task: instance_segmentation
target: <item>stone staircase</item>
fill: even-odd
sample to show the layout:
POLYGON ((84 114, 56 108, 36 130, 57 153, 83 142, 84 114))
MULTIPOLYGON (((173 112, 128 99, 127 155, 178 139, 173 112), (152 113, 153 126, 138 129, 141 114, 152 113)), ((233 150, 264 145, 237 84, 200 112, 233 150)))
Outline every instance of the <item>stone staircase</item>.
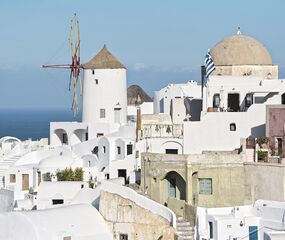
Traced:
POLYGON ((176 223, 177 227, 176 228, 177 232, 177 236, 178 236, 177 240, 194 240, 194 227, 190 225, 190 223, 186 221, 181 217, 177 217, 177 221, 176 223))

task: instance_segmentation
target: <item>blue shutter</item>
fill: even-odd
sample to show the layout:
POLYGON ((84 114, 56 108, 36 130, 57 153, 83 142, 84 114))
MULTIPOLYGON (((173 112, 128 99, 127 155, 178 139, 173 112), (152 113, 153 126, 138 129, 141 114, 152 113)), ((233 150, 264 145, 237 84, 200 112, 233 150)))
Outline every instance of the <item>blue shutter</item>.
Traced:
POLYGON ((258 231, 257 226, 249 226, 249 240, 258 240, 258 231))

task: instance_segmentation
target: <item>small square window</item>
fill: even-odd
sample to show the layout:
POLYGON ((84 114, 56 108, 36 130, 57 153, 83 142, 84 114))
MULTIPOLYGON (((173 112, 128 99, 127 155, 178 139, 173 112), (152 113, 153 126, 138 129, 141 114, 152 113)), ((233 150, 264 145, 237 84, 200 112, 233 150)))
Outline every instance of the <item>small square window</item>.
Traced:
POLYGON ((16 175, 14 174, 10 174, 10 183, 15 183, 16 181, 16 175))
POLYGON ((105 109, 100 109, 100 118, 105 118, 105 109))
POLYGON ((120 238, 118 239, 123 240, 128 240, 128 235, 126 234, 120 234, 120 238))
POLYGON ((212 193, 212 179, 210 178, 199 178, 199 194, 207 195, 211 195, 212 193))
POLYGON ((236 131, 236 124, 235 123, 231 123, 230 126, 230 131, 236 131))
POLYGON ((97 138, 104 136, 104 134, 102 133, 97 133, 97 138))

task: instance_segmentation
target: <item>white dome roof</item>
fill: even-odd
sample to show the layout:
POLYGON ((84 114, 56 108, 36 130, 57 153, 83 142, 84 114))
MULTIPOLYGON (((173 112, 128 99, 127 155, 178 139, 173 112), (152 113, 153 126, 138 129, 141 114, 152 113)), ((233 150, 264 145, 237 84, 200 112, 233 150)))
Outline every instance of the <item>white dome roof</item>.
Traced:
POLYGON ((272 65, 272 60, 269 52, 260 42, 253 38, 245 35, 241 35, 239 31, 237 34, 230 37, 226 38, 218 43, 212 48, 210 52, 215 65, 218 66, 245 65, 272 65))

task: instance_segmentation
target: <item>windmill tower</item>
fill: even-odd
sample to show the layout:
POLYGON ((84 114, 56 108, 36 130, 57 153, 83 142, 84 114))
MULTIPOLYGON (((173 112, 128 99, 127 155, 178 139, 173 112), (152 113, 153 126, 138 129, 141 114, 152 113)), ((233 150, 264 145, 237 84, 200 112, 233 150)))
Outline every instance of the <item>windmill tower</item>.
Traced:
POLYGON ((109 132, 111 132, 120 125, 125 124, 127 120, 127 91, 126 68, 117 58, 112 55, 105 44, 98 54, 82 66, 84 70, 83 87, 83 110, 82 121, 88 124, 91 131, 89 131, 90 137, 92 137, 92 131, 96 136, 102 134, 104 135, 109 132))
POLYGON ((80 64, 80 38, 79 23, 75 16, 71 22, 70 35, 69 39, 70 43, 72 60, 70 64, 43 65, 44 68, 49 68, 70 69, 70 77, 69 90, 73 85, 73 97, 72 106, 74 111, 74 115, 78 115, 78 109, 77 86, 79 86, 83 96, 82 123, 72 122, 61 126, 53 122, 50 137, 52 139, 58 139, 58 142, 66 143, 65 139, 72 139, 75 132, 81 132, 77 137, 80 141, 84 140, 83 134, 86 134, 85 140, 95 138, 113 132, 117 131, 120 126, 126 124, 127 120, 127 92, 126 69, 124 65, 115 57, 111 54, 105 44, 98 54, 89 61, 84 64, 80 64), (80 73, 83 72, 83 93, 81 88, 82 87, 80 73), (64 133, 68 137, 63 137, 64 133))

